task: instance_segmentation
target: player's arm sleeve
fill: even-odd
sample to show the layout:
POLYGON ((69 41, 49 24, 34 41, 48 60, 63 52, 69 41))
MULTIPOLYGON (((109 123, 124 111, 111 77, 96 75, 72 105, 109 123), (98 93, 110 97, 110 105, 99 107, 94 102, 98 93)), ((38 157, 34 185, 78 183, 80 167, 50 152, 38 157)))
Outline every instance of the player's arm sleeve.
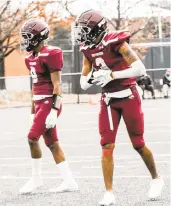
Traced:
POLYGON ((92 86, 92 81, 91 83, 92 75, 92 64, 84 55, 83 59, 83 63, 81 75, 80 80, 80 85, 83 90, 86 90, 92 86))
POLYGON ((53 50, 52 52, 51 50, 51 54, 50 52, 47 58, 48 58, 48 68, 50 73, 52 73, 56 71, 61 71, 63 66, 63 55, 62 50, 53 50))
POLYGON ((129 68, 121 71, 118 71, 112 72, 112 75, 114 79, 118 79, 127 78, 136 77, 144 75, 146 76, 146 69, 143 63, 142 62, 126 41, 124 41, 120 47, 119 49, 119 53, 121 54, 123 58, 130 66, 129 68))

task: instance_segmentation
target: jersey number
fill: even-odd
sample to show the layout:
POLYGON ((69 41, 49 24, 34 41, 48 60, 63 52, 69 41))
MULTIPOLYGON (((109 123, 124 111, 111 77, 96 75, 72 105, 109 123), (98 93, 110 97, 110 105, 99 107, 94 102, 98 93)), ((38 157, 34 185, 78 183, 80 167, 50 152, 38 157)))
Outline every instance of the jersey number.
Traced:
POLYGON ((106 64, 102 58, 100 57, 99 57, 95 59, 96 66, 100 67, 100 69, 103 69, 108 70, 108 68, 106 64))
POLYGON ((33 83, 37 83, 38 81, 38 80, 35 68, 32 66, 30 67, 31 71, 30 73, 33 81, 33 83))

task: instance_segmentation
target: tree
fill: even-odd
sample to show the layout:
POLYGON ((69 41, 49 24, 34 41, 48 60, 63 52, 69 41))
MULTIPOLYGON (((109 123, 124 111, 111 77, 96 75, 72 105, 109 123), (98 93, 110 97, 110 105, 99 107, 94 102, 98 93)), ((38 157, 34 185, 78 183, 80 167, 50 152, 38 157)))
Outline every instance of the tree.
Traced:
MULTIPOLYGON (((19 30, 21 25, 27 18, 34 10, 31 6, 31 4, 28 4, 27 8, 23 9, 22 11, 20 10, 21 2, 19 3, 18 8, 14 9, 13 10, 12 4, 12 0, 7 0, 0 8, 0 76, 4 77, 4 59, 9 55, 16 49, 19 48, 19 30)), ((5 89, 5 82, 6 81, 2 80, 0 82, 0 89, 5 89)))
MULTIPOLYGON (((14 51, 15 47, 16 49, 17 42, 15 39, 16 34, 16 30, 17 26, 21 23, 21 19, 19 16, 19 10, 18 10, 11 12, 10 9, 10 5, 11 1, 9 0, 1 6, 0 11, 0 76, 4 76, 4 58, 14 51)), ((0 88, 3 89, 5 88, 5 84, 3 80, 1 80, 0 83, 0 88)))
MULTIPOLYGON (((157 4, 151 4, 144 0, 136 0, 132 1, 126 0, 117 0, 113 1, 108 0, 104 0, 104 1, 100 3, 100 8, 103 13, 110 18, 109 19, 108 21, 110 30, 126 30, 130 31, 132 36, 131 41, 132 43, 147 42, 152 39, 157 38, 159 33, 158 29, 158 19, 157 19, 156 13, 154 17, 153 10, 157 10, 156 6, 162 8, 166 8, 168 9, 171 4, 170 1, 164 0, 166 1, 162 1, 157 4)), ((162 26, 163 32, 163 37, 166 37, 170 35, 169 20, 165 19, 165 21, 161 16, 163 24, 162 26)), ((135 47, 134 47, 137 51, 140 56, 142 56, 143 56, 144 52, 148 50, 144 49, 139 49, 135 47), (141 55, 141 51, 142 51, 142 55, 141 55)))
POLYGON ((161 0, 154 3, 149 4, 152 6, 158 7, 169 10, 171 9, 171 2, 168 0, 161 0))
MULTIPOLYGON (((34 1, 33 1, 28 4, 23 8, 22 3, 22 1, 20 1, 16 9, 13 9, 12 4, 12 0, 7 0, 0 8, 0 76, 4 77, 4 59, 14 51, 14 50, 19 48, 19 30, 21 26, 24 22, 25 21, 30 18, 36 18, 38 17, 43 19, 46 20, 50 27, 50 32, 52 36, 53 36, 56 26, 57 28, 60 20, 61 20, 62 12, 67 13, 66 16, 70 16, 72 15, 71 11, 69 14, 69 7, 68 9, 69 2, 73 2, 71 0, 65 1, 65 3, 64 4, 62 0, 55 1, 57 0, 34 1)), ((4 89, 5 88, 5 84, 4 80, 0 80, 0 89, 4 89)))

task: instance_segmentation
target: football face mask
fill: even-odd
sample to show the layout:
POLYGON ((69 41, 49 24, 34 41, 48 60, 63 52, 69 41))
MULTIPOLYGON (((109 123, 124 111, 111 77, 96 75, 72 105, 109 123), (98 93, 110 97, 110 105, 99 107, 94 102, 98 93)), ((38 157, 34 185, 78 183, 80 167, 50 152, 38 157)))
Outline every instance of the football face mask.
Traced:
POLYGON ((21 39, 20 43, 20 47, 21 51, 29 50, 27 49, 30 48, 31 50, 32 46, 34 48, 38 43, 38 42, 34 40, 34 35, 28 32, 21 32, 22 39, 21 39))
POLYGON ((73 28, 72 30, 72 34, 74 42, 74 44, 79 45, 82 43, 91 43, 91 41, 89 39, 89 35, 91 31, 91 28, 90 28, 86 26, 81 26, 80 24, 80 26, 76 24, 73 28))
MULTIPOLYGON (((85 43, 87 45, 93 44, 95 45, 100 42, 97 41, 97 40, 100 36, 103 37, 104 33, 105 35, 106 30, 101 29, 97 27, 92 28, 92 29, 86 26, 74 26, 73 33, 73 38, 75 42, 74 43, 78 45, 82 44, 80 43, 85 43)), ((100 41, 102 39, 101 37, 100 41)))

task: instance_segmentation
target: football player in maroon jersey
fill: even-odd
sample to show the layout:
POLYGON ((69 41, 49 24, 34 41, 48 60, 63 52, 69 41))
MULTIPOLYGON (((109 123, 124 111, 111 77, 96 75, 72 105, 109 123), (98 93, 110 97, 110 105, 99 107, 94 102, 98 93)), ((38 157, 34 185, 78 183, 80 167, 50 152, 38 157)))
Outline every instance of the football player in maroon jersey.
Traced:
POLYGON ((28 134, 28 142, 30 147, 32 164, 32 176, 26 185, 20 189, 19 193, 27 193, 31 192, 43 184, 41 176, 41 161, 42 153, 39 144, 39 139, 41 135, 43 136, 45 143, 52 153, 54 159, 58 167, 63 180, 62 184, 57 188, 51 190, 51 192, 74 191, 78 190, 78 186, 76 182, 73 177, 69 167, 59 143, 57 134, 56 125, 56 120, 60 113, 62 108, 61 85, 61 72, 63 65, 63 54, 61 49, 57 47, 46 46, 44 42, 48 37, 49 32, 48 25, 44 22, 38 19, 31 19, 24 23, 21 28, 20 33, 22 38, 21 45, 21 49, 31 53, 25 58, 25 63, 30 72, 32 79, 32 95, 31 120, 32 118, 30 130, 28 134))
POLYGON ((115 141, 118 128, 121 117, 124 119, 130 139, 135 150, 140 154, 152 177, 149 193, 149 198, 154 199, 160 196, 164 182, 162 178, 158 175, 152 153, 145 144, 144 139, 144 117, 141 105, 141 101, 139 93, 139 89, 136 84, 136 76, 140 76, 146 74, 146 69, 138 57, 129 45, 130 33, 122 31, 110 32, 107 29, 107 21, 100 12, 94 10, 90 10, 81 14, 76 21, 72 32, 75 42, 80 45, 80 51, 84 54, 82 73, 80 80, 81 89, 85 90, 95 84, 102 86, 102 95, 100 103, 99 124, 99 132, 101 136, 102 156, 102 165, 104 180, 106 191, 103 198, 99 204, 102 205, 108 205, 115 204, 115 197, 112 191, 113 190, 112 185, 114 164, 113 155, 113 151, 115 147, 115 141))

